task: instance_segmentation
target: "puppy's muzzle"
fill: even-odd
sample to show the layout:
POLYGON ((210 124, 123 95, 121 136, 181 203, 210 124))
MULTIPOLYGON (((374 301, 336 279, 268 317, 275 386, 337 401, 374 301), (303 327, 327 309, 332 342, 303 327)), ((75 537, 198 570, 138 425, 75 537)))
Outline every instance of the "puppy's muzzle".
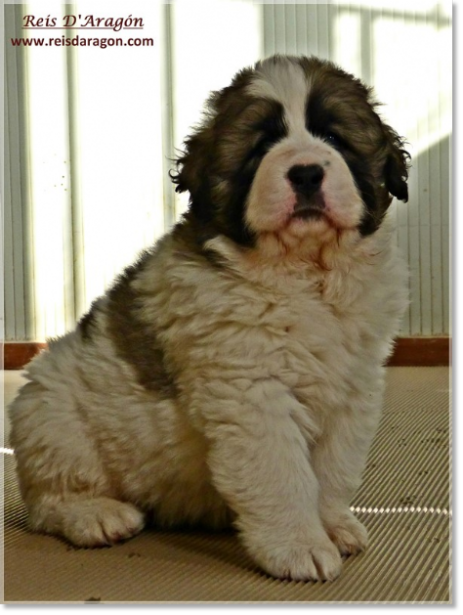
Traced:
POLYGON ((325 173, 323 168, 317 164, 310 165, 295 165, 289 169, 287 176, 295 193, 297 198, 293 213, 293 217, 299 217, 303 218, 323 216, 325 204, 321 192, 321 188, 325 173))

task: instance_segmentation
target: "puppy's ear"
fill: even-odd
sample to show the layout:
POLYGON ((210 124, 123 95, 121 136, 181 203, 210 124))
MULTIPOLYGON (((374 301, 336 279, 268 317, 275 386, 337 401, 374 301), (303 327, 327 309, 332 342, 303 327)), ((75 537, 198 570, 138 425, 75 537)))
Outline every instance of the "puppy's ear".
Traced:
POLYGON ((213 152, 215 143, 214 132, 214 125, 217 112, 216 105, 221 93, 213 91, 210 95, 204 106, 202 121, 184 142, 183 152, 175 159, 176 170, 168 173, 178 193, 189 191, 193 203, 200 198, 204 198, 205 194, 208 190, 208 173, 214 158, 213 152))
POLYGON ((210 170, 213 164, 214 143, 213 132, 211 126, 206 125, 198 128, 196 132, 184 141, 184 152, 175 160, 176 170, 171 170, 169 174, 172 181, 176 186, 176 192, 181 193, 186 191, 190 192, 189 209, 204 223, 209 222, 214 214, 214 208, 211 199, 210 170))
POLYGON ((207 159, 208 155, 206 143, 207 138, 203 131, 199 131, 187 139, 184 144, 185 148, 184 152, 175 160, 176 170, 168 172, 173 183, 177 185, 175 191, 179 193, 189 191, 193 197, 198 191, 204 177, 200 170, 202 168, 207 170, 207 159))
POLYGON ((387 142, 387 156, 383 171, 385 185, 389 193, 400 200, 408 202, 408 188, 407 184, 410 154, 403 148, 404 140, 400 137, 388 126, 384 126, 385 137, 387 142))

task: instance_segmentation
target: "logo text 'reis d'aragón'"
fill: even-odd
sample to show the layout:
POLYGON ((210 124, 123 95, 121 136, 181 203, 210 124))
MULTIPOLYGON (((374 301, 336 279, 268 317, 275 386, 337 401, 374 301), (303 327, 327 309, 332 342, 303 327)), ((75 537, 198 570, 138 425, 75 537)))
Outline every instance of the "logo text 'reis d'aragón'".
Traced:
POLYGON ((142 18, 130 15, 126 17, 96 17, 92 15, 71 15, 62 16, 60 24, 58 18, 48 15, 45 17, 37 17, 34 15, 27 15, 23 17, 23 29, 65 29, 69 28, 80 29, 110 29, 117 32, 123 29, 143 29, 144 25, 142 18))

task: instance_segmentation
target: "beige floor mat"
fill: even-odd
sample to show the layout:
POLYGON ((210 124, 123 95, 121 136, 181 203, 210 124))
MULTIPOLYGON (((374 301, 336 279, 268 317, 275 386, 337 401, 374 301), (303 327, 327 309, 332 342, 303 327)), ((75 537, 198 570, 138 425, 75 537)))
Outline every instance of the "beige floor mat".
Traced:
MULTIPOLYGON (((451 599, 449 545, 449 533, 451 518, 449 498, 449 374, 448 368, 389 368, 387 394, 383 419, 370 455, 363 484, 352 505, 370 532, 370 546, 364 554, 346 559, 341 577, 333 583, 276 581, 260 571, 248 557, 233 533, 208 534, 200 531, 162 532, 150 529, 122 545, 95 550, 75 549, 59 538, 32 534, 28 531, 25 512, 19 496, 14 473, 14 457, 5 449, 5 566, 4 589, 6 602, 208 602, 435 602, 448 603, 451 599)), ((20 381, 20 373, 6 372, 6 402, 14 395, 20 381)))

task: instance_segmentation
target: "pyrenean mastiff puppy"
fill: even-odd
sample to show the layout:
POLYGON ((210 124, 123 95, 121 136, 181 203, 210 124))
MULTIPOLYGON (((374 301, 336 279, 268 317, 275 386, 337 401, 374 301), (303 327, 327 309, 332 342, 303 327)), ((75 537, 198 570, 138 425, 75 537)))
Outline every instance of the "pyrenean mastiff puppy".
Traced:
POLYGON ((9 411, 20 486, 33 530, 60 535, 81 547, 108 545, 140 533, 148 516, 160 527, 196 524, 215 529, 234 524, 251 558, 272 576, 297 580, 332 580, 340 574, 343 554, 357 553, 367 546, 367 531, 350 511, 349 504, 359 485, 368 450, 379 421, 384 385, 384 367, 407 302, 407 270, 397 252, 388 208, 393 197, 407 201, 407 158, 402 139, 378 117, 371 90, 335 65, 315 58, 274 56, 236 74, 230 86, 210 96, 201 125, 188 137, 172 177, 178 192, 190 192, 189 210, 178 224, 122 274, 104 296, 96 300, 73 332, 53 341, 27 368, 28 381, 9 411))

